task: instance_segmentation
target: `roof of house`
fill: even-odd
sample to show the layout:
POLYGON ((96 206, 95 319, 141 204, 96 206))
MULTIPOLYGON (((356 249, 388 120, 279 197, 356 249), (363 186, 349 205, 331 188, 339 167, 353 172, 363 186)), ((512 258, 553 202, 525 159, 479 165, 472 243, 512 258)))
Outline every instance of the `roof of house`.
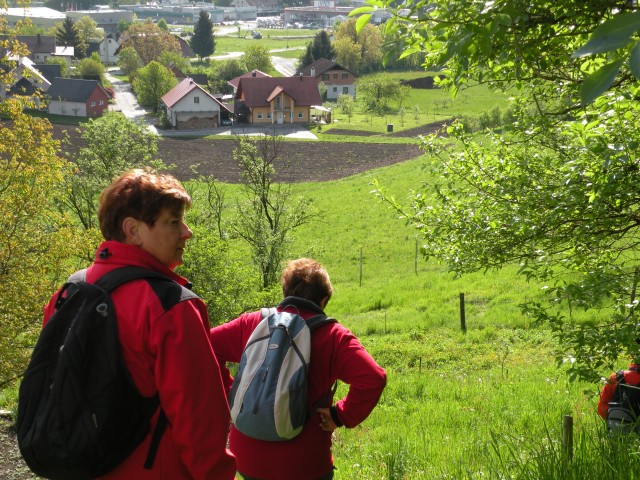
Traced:
POLYGON ((354 74, 334 61, 328 60, 324 58, 320 58, 312 63, 301 70, 304 76, 311 76, 311 70, 314 69, 314 77, 317 77, 328 71, 333 70, 340 70, 350 72, 355 78, 355 74, 354 74))
POLYGON ((42 74, 42 76, 50 82, 52 82, 54 78, 62 76, 62 68, 60 64, 37 64, 33 66, 42 74))
POLYGON ((283 92, 294 99, 296 105, 304 106, 321 105, 322 102, 315 78, 299 76, 294 77, 249 77, 241 78, 236 95, 237 99, 243 98, 246 105, 250 107, 268 106, 271 99, 283 92))
POLYGON ((234 79, 228 81, 227 83, 231 85, 236 89, 237 89, 241 78, 252 77, 269 77, 271 76, 259 70, 253 69, 255 70, 250 71, 239 76, 234 78, 234 79))
POLYGON ((47 93, 52 99, 76 102, 86 102, 96 88, 100 88, 109 99, 109 95, 104 89, 97 80, 72 79, 68 78, 54 78, 50 87, 47 93))
MULTIPOLYGON (((277 7, 282 5, 282 0, 244 0, 249 6, 260 7, 264 8, 265 7, 277 7)), ((230 6, 236 6, 236 2, 232 1, 230 6)))
POLYGON ((167 93, 161 97, 161 101, 169 108, 171 108, 175 105, 189 93, 194 90, 198 90, 215 102, 219 104, 221 108, 226 109, 226 108, 221 102, 206 91, 191 78, 187 77, 167 93))
POLYGON ((52 54, 56 51, 56 36, 43 35, 37 34, 39 35, 19 35, 15 38, 22 43, 25 44, 31 54, 41 53, 52 54))
POLYGON ((174 35, 174 37, 178 40, 181 50, 182 56, 186 58, 190 58, 195 56, 195 54, 192 48, 189 44, 185 39, 178 35, 174 35))

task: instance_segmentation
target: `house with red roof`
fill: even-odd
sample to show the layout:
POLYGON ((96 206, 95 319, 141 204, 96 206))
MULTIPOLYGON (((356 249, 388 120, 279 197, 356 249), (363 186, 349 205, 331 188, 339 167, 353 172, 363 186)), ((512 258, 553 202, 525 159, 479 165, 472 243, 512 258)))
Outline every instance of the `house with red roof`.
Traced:
POLYGON ((48 100, 47 110, 49 114, 55 114, 68 116, 89 117, 99 117, 109 108, 109 101, 112 97, 98 81, 92 80, 65 78, 54 78, 49 88, 46 93, 48 100))
POLYGON ((341 95, 346 94, 356 98, 356 89, 355 85, 357 78, 355 74, 333 61, 324 58, 320 58, 300 71, 305 76, 315 77, 318 84, 323 83, 327 86, 326 96, 327 100, 336 100, 341 95))
POLYGON ((240 79, 250 77, 256 78, 257 77, 270 77, 270 75, 256 69, 251 71, 234 78, 234 79, 228 81, 227 83, 233 87, 233 92, 236 93, 240 80, 240 79))
POLYGON ((311 107, 320 106, 322 102, 315 77, 300 76, 294 77, 245 77, 240 79, 235 96, 234 108, 238 121, 257 124, 307 123, 311 121, 311 107))
POLYGON ((208 129, 220 126, 222 121, 230 118, 230 112, 220 101, 215 98, 191 78, 187 77, 161 98, 161 104, 172 127, 178 129, 208 129))

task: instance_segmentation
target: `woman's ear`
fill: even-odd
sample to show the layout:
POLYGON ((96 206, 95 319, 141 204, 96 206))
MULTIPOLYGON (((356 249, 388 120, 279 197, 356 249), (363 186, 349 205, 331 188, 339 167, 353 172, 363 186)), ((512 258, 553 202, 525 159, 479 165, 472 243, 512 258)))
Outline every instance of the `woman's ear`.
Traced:
POLYGON ((124 243, 129 244, 138 245, 138 246, 142 244, 142 240, 140 235, 139 226, 140 222, 132 217, 128 217, 123 220, 122 226, 124 237, 124 243))

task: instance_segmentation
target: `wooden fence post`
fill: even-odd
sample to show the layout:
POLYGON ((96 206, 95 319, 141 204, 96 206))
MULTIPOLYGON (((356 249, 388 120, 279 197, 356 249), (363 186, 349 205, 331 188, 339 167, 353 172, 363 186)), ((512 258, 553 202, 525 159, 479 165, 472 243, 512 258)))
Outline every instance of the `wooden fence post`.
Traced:
POLYGON ((460 316, 461 328, 464 333, 466 333, 466 321, 465 306, 464 293, 460 293, 460 316))
POLYGON ((565 415, 563 418, 562 435, 562 442, 564 458, 564 461, 571 461, 573 453, 573 417, 569 415, 565 415))

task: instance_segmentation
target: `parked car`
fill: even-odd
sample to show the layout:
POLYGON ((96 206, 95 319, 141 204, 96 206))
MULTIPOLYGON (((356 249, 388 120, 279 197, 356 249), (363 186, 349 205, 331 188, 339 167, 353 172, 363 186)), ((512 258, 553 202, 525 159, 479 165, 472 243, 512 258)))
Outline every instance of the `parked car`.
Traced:
POLYGON ((221 118, 221 126, 232 126, 233 124, 233 123, 232 119, 227 118, 223 118, 222 120, 221 118))

